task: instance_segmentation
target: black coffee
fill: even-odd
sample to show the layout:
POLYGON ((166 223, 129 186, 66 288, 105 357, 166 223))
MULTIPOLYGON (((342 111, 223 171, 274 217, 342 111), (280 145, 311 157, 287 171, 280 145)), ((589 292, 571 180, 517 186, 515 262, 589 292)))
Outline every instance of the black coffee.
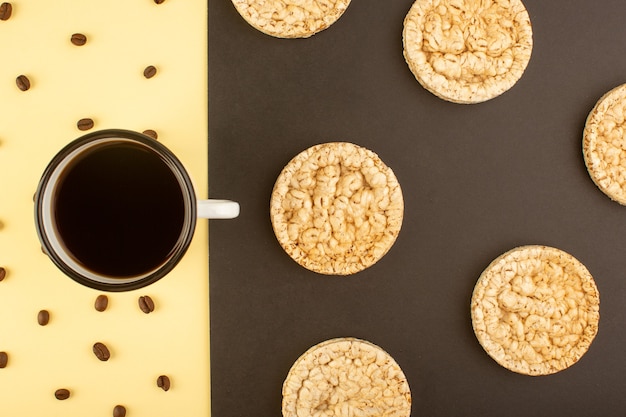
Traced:
POLYGON ((59 182, 54 205, 55 219, 61 241, 74 258, 86 268, 99 274, 121 278, 139 275, 151 271, 167 260, 182 232, 185 212, 183 194, 177 178, 157 154, 139 145, 119 142, 100 146, 85 153, 64 170, 59 182))

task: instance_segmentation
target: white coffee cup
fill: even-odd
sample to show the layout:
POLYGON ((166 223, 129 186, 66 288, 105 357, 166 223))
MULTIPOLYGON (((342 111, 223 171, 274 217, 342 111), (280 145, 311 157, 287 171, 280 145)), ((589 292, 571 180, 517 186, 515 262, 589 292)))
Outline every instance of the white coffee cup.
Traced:
POLYGON ((197 218, 218 219, 231 219, 239 216, 239 204, 229 200, 198 200, 188 173, 175 155, 161 143, 145 135, 127 130, 112 129, 92 132, 69 143, 52 159, 42 175, 35 197, 35 224, 42 247, 54 264, 76 282, 102 291, 126 291, 144 287, 162 278, 173 269, 183 256, 192 240, 197 218))

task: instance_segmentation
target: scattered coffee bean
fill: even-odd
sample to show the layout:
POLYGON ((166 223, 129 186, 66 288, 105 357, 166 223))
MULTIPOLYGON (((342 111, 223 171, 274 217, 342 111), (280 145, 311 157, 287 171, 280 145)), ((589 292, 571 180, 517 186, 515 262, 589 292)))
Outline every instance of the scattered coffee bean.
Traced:
POLYGON ((46 310, 42 310, 40 311, 39 312, 37 318, 39 325, 44 326, 48 324, 49 322, 49 317, 50 319, 49 312, 46 310))
POLYGON ((113 417, 125 417, 126 415, 126 409, 124 406, 120 405, 116 405, 113 410, 113 417))
POLYGON ((16 84, 18 88, 22 91, 25 91, 29 90, 31 86, 30 81, 25 75, 19 75, 16 79, 16 84))
POLYGON ((84 119, 80 119, 77 123, 77 126, 79 130, 84 131, 88 130, 94 127, 94 121, 90 118, 82 118, 84 119))
POLYGON ((6 269, 4 267, 0 267, 0 281, 1 281, 5 278, 7 273, 6 274, 6 269))
POLYGON ((6 352, 2 351, 0 353, 0 369, 6 367, 8 362, 8 355, 6 352))
POLYGON ((154 0, 154 1, 156 4, 160 4, 164 3, 165 0, 154 0))
POLYGON ((106 295, 102 294, 96 298, 94 305, 95 309, 100 312, 105 311, 108 305, 108 298, 106 295))
POLYGON ((70 391, 67 389, 63 388, 55 391, 55 395, 56 399, 61 400, 65 400, 69 398, 70 396, 70 391))
POLYGON ((149 129, 142 132, 143 134, 148 136, 156 140, 158 139, 158 135, 157 132, 151 129, 149 129))
POLYGON ((165 391, 169 390, 171 385, 169 377, 165 375, 162 375, 157 378, 157 386, 165 391))
POLYGON ((143 74, 145 78, 151 78, 156 74, 157 70, 154 66, 151 65, 147 67, 144 70, 143 74))
POLYGON ((0 5, 0 20, 4 21, 8 20, 11 16, 12 12, 12 7, 11 3, 5 2, 0 5))
POLYGON ((84 34, 80 33, 76 33, 72 35, 70 39, 72 44, 79 46, 85 45, 86 41, 87 43, 87 38, 84 34))
POLYGON ((107 361, 110 357, 110 352, 106 345, 100 342, 98 342, 93 345, 93 351, 95 355, 99 360, 103 361, 107 361))
POLYGON ((144 313, 148 314, 155 310, 155 306, 153 300, 148 296, 140 296, 138 300, 139 307, 144 313))

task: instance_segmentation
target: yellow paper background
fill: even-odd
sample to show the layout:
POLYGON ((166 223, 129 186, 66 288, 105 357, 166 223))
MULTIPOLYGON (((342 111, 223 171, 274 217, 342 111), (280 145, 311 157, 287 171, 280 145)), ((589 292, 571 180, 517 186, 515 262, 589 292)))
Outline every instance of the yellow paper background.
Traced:
POLYGON ((117 403, 127 407, 127 417, 206 416, 210 411, 208 297, 208 229, 206 221, 199 220, 193 243, 181 263, 165 278, 147 288, 125 293, 108 293, 109 308, 97 313, 92 304, 101 292, 81 286, 60 273, 41 251, 33 223, 33 197, 39 178, 50 159, 68 142, 84 134, 76 128, 76 121, 87 116, 95 121, 94 129, 119 128, 140 131, 152 129, 159 133, 159 139, 181 159, 194 181, 199 199, 207 196, 207 8, 205 0, 167 0, 159 6, 151 0, 81 0, 13 0, 13 17, 0 23, 0 264, 9 272, 0 285, 0 350, 9 353, 9 365, 0 371, 0 416, 108 417, 117 403), (97 340, 110 346, 111 358, 107 363, 97 360, 90 349, 97 340), (147 316, 138 309, 137 297, 148 294, 155 300, 156 310, 147 316), (155 386, 158 375, 168 374, 173 385, 167 393, 155 386), (22 73, 31 80, 31 89, 22 93, 14 81, 22 73), (50 323, 44 327, 37 325, 37 312, 42 309, 50 311, 50 323), (79 32, 88 37, 86 46, 71 45, 70 35, 79 32), (54 393, 57 388, 69 388, 72 397, 64 401, 55 400, 54 393), (142 70, 152 64, 159 70, 154 78, 144 79, 142 70))

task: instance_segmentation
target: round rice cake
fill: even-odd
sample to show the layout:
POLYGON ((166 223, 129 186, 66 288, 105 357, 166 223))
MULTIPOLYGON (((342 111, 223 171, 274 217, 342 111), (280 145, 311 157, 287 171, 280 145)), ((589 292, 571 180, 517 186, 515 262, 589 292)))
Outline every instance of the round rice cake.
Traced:
POLYGON ((608 196, 613 200, 626 206, 626 83, 613 89, 600 98, 588 116, 586 122, 583 134, 583 154, 585 163, 590 176, 596 185, 608 196))
POLYGON ((338 338, 323 342, 307 350, 292 366, 283 385, 282 413, 284 417, 303 417, 324 416, 347 417, 351 416, 374 417, 409 417, 411 410, 411 394, 407 379, 399 366, 390 355, 379 347, 369 342, 353 338, 338 338))
POLYGON ((350 0, 231 0, 240 14, 251 26, 268 35, 280 38, 307 38, 327 28, 340 18, 350 3, 350 0))
POLYGON ((416 0, 405 17, 403 34, 404 56, 412 73, 423 87, 442 99, 461 104, 479 103, 496 97, 508 90, 521 78, 530 60, 533 43, 531 21, 521 0, 416 0))
POLYGON ((471 303, 471 316, 475 334, 485 351, 500 365, 514 372, 535 376, 551 374, 567 368, 575 363, 585 354, 597 333, 599 321, 599 294, 593 278, 584 265, 568 253, 550 247, 533 245, 519 247, 505 253, 493 261, 480 276, 473 292, 471 303))
POLYGON ((404 205, 400 186, 392 170, 384 164, 374 152, 354 144, 345 142, 334 142, 316 145, 300 153, 287 164, 279 175, 271 195, 270 214, 272 225, 277 238, 284 250, 297 262, 304 267, 318 273, 332 275, 346 275, 358 272, 374 264, 384 256, 395 242, 402 224, 404 205))

